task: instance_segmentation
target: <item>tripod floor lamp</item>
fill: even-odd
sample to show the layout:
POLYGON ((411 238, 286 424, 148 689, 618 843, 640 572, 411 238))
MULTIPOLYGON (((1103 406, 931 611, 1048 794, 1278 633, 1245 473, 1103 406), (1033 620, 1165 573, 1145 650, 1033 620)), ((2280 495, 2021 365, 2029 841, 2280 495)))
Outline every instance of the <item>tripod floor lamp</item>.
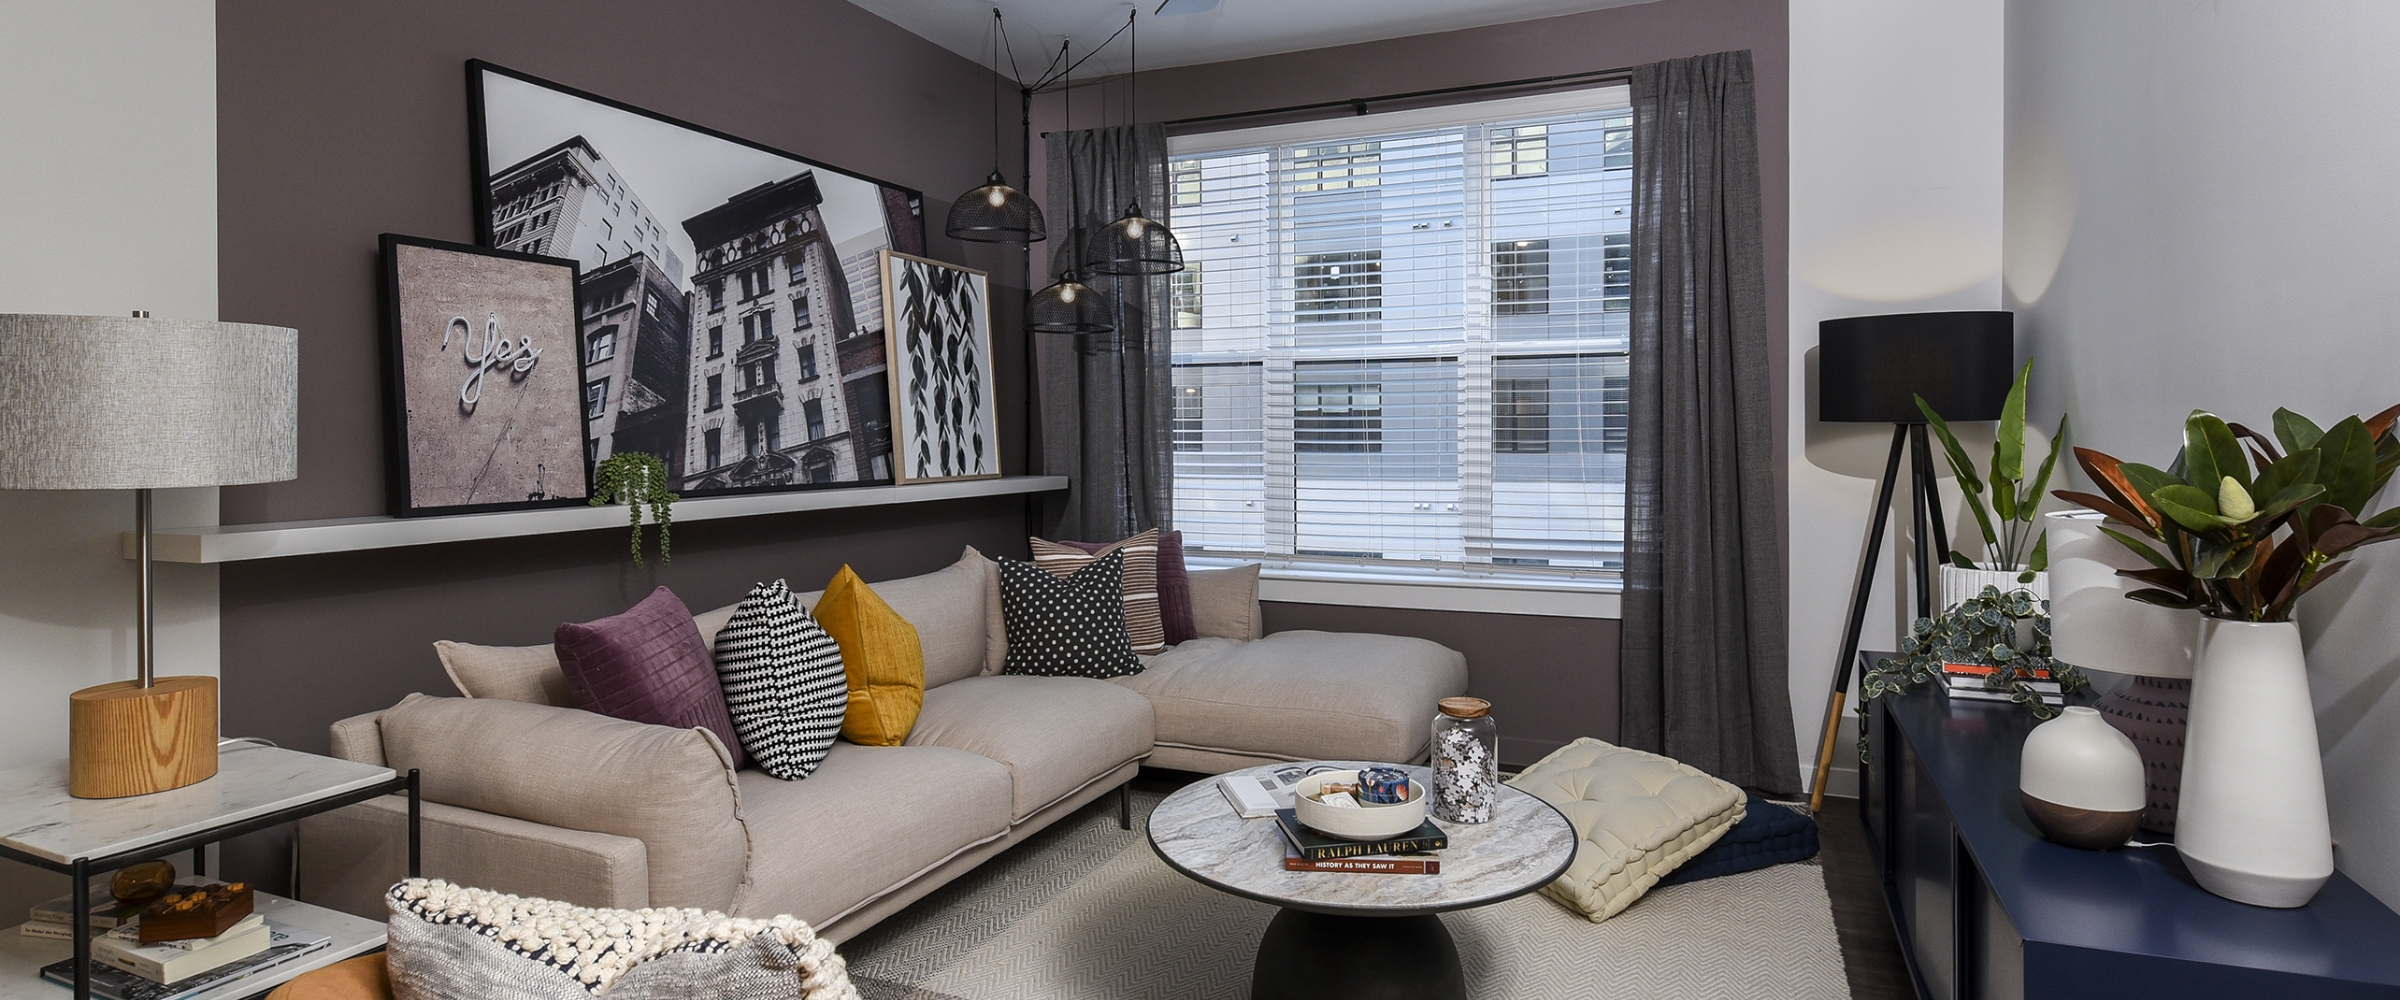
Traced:
POLYGON ((1998 420, 2012 382, 2014 363, 2013 314, 2005 311, 1956 311, 1869 316, 1829 320, 1820 323, 1818 419, 1823 422, 1892 423, 1891 445, 1877 492, 1867 543, 1854 584, 1811 788, 1811 811, 1820 810, 1845 704, 1904 450, 1910 457, 1910 503, 1914 529, 1914 606, 1919 617, 1935 613, 1932 567, 1947 556, 1949 546, 1925 420, 1915 401, 1920 395, 1950 423, 1998 420))

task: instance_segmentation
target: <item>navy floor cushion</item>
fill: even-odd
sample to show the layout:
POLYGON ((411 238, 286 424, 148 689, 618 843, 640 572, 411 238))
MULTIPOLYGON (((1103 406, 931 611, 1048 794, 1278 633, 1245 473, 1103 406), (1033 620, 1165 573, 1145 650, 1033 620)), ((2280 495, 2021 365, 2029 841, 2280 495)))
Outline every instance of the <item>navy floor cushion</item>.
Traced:
POLYGON ((1752 794, 1747 797, 1745 816, 1715 843, 1659 881, 1664 886, 1723 876, 1814 857, 1819 851, 1818 829, 1813 819, 1801 812, 1752 794))

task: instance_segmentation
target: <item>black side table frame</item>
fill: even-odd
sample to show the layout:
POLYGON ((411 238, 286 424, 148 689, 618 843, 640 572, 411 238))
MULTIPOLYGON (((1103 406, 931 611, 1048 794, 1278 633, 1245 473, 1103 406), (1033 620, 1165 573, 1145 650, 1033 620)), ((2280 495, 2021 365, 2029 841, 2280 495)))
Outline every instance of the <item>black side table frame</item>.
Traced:
POLYGON ((390 794, 405 793, 408 800, 408 874, 412 879, 421 875, 420 796, 420 771, 412 770, 377 784, 238 821, 200 830, 180 837, 107 856, 77 858, 67 864, 0 846, 1 857, 71 876, 71 894, 74 1000, 91 1000, 90 953, 93 937, 89 919, 91 874, 166 857, 188 849, 193 852, 193 875, 205 874, 205 846, 288 823, 310 816, 377 799, 390 794))

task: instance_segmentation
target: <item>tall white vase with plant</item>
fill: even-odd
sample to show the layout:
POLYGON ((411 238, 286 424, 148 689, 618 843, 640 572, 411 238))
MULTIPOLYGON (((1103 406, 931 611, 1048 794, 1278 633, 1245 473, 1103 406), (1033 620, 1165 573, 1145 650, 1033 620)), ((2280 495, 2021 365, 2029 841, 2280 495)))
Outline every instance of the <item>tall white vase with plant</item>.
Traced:
POLYGON ((1915 400, 1939 441, 1969 511, 1973 514, 1984 543, 1983 558, 1977 561, 1954 549, 1942 555, 1939 579, 1943 607, 1952 607, 1992 586, 2004 593, 2025 589, 2038 601, 2047 601, 2047 544, 2037 521, 2040 504, 2067 437, 2068 418, 2063 412, 2048 453, 2030 482, 2025 478, 2026 399, 2033 362, 2029 359, 2021 368, 2005 401, 1996 429, 1987 482, 1942 417, 1920 396, 1915 400))
POLYGON ((2359 546, 2400 538, 2400 507, 2361 520, 2356 516, 2400 467, 2400 441, 2392 434, 2397 406, 2368 420, 2352 416, 2324 430, 2289 410, 2277 411, 2274 440, 2197 410, 2186 420, 2184 449, 2168 471, 2126 462, 2089 449, 2076 449, 2077 459, 2100 493, 2058 492, 2061 498, 2093 508, 2142 538, 2103 528, 2150 565, 2121 574, 2151 584, 2126 596, 2160 606, 2198 610, 2205 616, 2192 687, 2176 829, 2177 849, 2197 881, 2214 894, 2264 907, 2298 907, 2310 900, 2334 870, 2323 776, 2301 638, 2292 617, 2297 599, 2348 564, 2342 557, 2359 546))

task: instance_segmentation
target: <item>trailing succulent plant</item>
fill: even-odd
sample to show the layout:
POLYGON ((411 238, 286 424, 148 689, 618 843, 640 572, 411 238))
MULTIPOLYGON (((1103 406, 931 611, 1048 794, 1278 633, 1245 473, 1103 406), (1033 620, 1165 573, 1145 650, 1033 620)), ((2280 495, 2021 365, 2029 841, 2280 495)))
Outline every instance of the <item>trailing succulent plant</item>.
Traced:
MULTIPOLYGON (((2031 583, 2047 566, 2046 537, 2037 525, 2038 509, 2069 431, 2067 417, 2063 412, 2048 453, 2029 482, 2024 473, 2027 392, 2033 362, 2029 359, 2021 368, 2003 406, 1988 471, 1988 501, 1986 497, 1987 483, 1943 418, 1920 395, 1914 399, 1940 442, 1967 507, 1975 518, 1985 544, 1986 569, 2020 571, 2019 583, 2031 583)), ((1941 557, 1962 568, 1979 568, 1966 555, 1954 549, 1941 557)))
POLYGON ((629 507, 631 530, 629 546, 634 564, 644 566, 642 525, 645 508, 657 526, 662 563, 671 563, 672 506, 680 497, 667 489, 668 478, 664 463, 654 455, 631 451, 616 453, 601 461, 595 470, 590 506, 603 506, 610 503, 624 503, 629 507))
POLYGON ((1932 618, 1914 620, 1907 646, 1897 658, 1880 658, 1862 679, 1860 709, 1863 718, 1867 704, 1882 694, 1895 693, 1919 683, 1939 682, 1947 663, 1986 665, 1996 668, 1985 679, 1985 689, 2009 694, 2009 701, 2024 706, 2038 718, 2047 719, 2057 714, 2031 682, 2053 680, 2064 694, 2088 690, 2089 682, 2077 667, 2052 659, 2048 603, 2021 589, 2003 593, 1989 584, 1978 594, 1932 618))
POLYGON ((2102 530, 2151 565, 2121 574, 2152 585, 2127 596, 2164 607, 2197 610, 2216 618, 2256 622, 2290 621, 2297 599, 2349 564, 2343 556, 2364 545, 2400 538, 2400 507, 2365 517, 2364 510, 2400 467, 2400 439, 2393 432, 2400 405, 2368 418, 2349 416, 2326 429, 2287 408, 2275 411, 2272 437, 2197 410, 2185 422, 2185 445, 2167 470, 2126 462, 2090 449, 2075 448, 2077 460, 2100 493, 2058 490, 2057 497, 2092 508, 2140 537, 2106 527, 2102 530))

